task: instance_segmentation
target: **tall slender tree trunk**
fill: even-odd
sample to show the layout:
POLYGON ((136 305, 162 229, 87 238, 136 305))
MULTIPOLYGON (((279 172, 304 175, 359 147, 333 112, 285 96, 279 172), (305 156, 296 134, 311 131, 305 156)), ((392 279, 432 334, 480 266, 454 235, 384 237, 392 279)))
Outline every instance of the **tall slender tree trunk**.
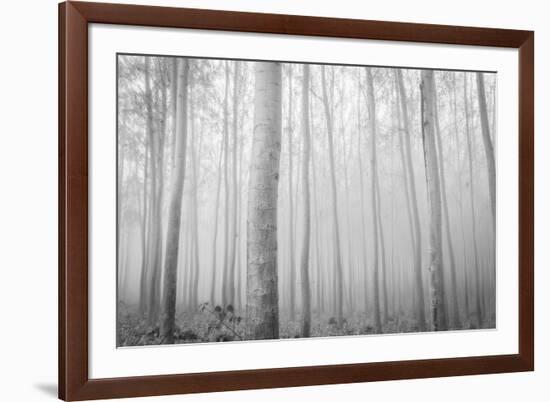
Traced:
POLYGON ((472 237, 474 265, 474 270, 475 276, 474 280, 475 284, 475 297, 476 315, 478 323, 478 327, 482 325, 483 319, 481 303, 480 278, 479 260, 477 244, 477 231, 476 227, 474 187, 473 162, 472 153, 473 155, 473 148, 471 131, 470 126, 470 116, 469 103, 467 89, 467 77, 465 72, 464 75, 464 100, 466 133, 466 137, 468 157, 469 183, 470 191, 470 202, 472 222, 472 237))
POLYGON ((464 303, 464 312, 467 320, 469 320, 470 314, 469 296, 467 278, 467 270, 466 239, 464 227, 463 197, 462 186, 462 179, 460 165, 460 147, 458 123, 457 112, 456 76, 457 75, 453 75, 453 94, 452 92, 453 124, 455 137, 456 157, 456 182, 459 190, 458 193, 459 213, 460 225, 462 241, 463 261, 464 287, 463 285, 464 303))
MULTIPOLYGON (((123 230, 123 194, 127 197, 125 190, 124 182, 125 162, 124 141, 119 137, 118 146, 118 167, 117 188, 122 190, 117 199, 117 242, 116 246, 117 254, 118 259, 117 260, 119 270, 123 268, 121 263, 122 259, 121 244, 123 230)), ((121 126, 119 129, 119 133, 125 133, 121 126)), ((124 136, 119 134, 121 138, 124 136)))
MULTIPOLYGON (((246 171, 243 168, 243 151, 244 145, 242 139, 238 148, 239 155, 238 170, 239 173, 237 198, 237 224, 236 245, 237 243, 236 272, 237 287, 236 294, 236 304, 241 312, 242 308, 242 293, 243 273, 242 266, 243 244, 242 239, 246 237, 242 235, 243 231, 242 206, 242 199, 243 183, 244 179, 243 174, 246 171)), ((246 93, 244 78, 243 80, 242 94, 246 93)), ((241 121, 240 130, 242 131, 243 126, 241 121)))
POLYGON ((364 276, 363 290, 365 297, 365 312, 368 312, 368 290, 369 286, 368 277, 368 269, 367 250, 366 223, 365 208, 366 210, 365 197, 365 185, 363 161, 363 151, 361 139, 363 135, 361 125, 361 77, 360 70, 358 70, 357 79, 358 84, 357 107, 357 155, 359 170, 359 181, 361 221, 361 249, 362 265, 364 276))
POLYGON ((119 248, 118 252, 119 256, 119 261, 117 271, 117 292, 118 290, 117 299, 119 301, 125 301, 125 295, 127 271, 127 267, 128 251, 127 249, 129 233, 128 232, 129 228, 120 228, 119 231, 121 231, 120 238, 119 248))
POLYGON ((294 173, 293 164, 293 143, 292 138, 293 134, 292 119, 292 65, 288 64, 288 121, 287 125, 288 131, 288 176, 289 174, 288 183, 289 211, 289 259, 290 293, 290 320, 294 322, 295 318, 296 301, 295 299, 296 289, 296 278, 295 255, 294 226, 294 209, 293 186, 293 177, 294 173))
POLYGON ((190 112, 191 118, 190 122, 191 134, 191 153, 193 169, 192 172, 192 208, 193 212, 190 217, 192 221, 194 244, 193 243, 194 249, 193 279, 191 307, 192 311, 196 311, 199 302, 198 299, 198 293, 200 277, 200 242, 198 226, 199 209, 198 196, 199 186, 198 177, 201 160, 201 141, 197 141, 197 135, 195 125, 195 121, 194 102, 190 102, 190 112))
POLYGON ((233 106, 232 135, 233 148, 232 151, 232 171, 233 205, 232 217, 233 219, 231 227, 231 240, 229 260, 227 299, 227 304, 235 305, 235 268, 236 258, 237 236, 238 231, 237 226, 238 221, 237 220, 238 191, 237 184, 237 142, 238 120, 238 100, 239 70, 240 62, 234 61, 234 68, 233 91, 233 106))
POLYGON ((173 177, 175 170, 176 153, 177 145, 176 147, 177 137, 177 124, 176 120, 177 112, 177 98, 178 76, 178 58, 172 58, 171 68, 170 75, 170 88, 171 110, 171 114, 172 118, 171 122, 172 144, 172 149, 170 164, 170 172, 171 177, 173 177))
MULTIPOLYGON (((183 268, 182 293, 182 308, 185 312, 189 310, 190 303, 191 297, 190 299, 192 284, 191 275, 191 268, 193 260, 193 245, 192 226, 190 223, 190 216, 182 222, 183 230, 182 234, 180 230, 180 236, 183 236, 183 246, 180 241, 180 247, 183 247, 183 252, 180 259, 182 262, 183 268)), ((189 198, 186 203, 184 199, 182 202, 183 205, 188 205, 192 202, 189 198)))
MULTIPOLYGON (((398 139, 398 146, 400 155, 402 172, 403 185, 403 189, 405 196, 409 234, 411 246, 411 253, 413 256, 413 260, 417 250, 416 246, 415 227, 413 219, 413 214, 412 199, 407 166, 407 159, 405 155, 405 141, 404 137, 408 134, 405 132, 400 101, 399 84, 398 76, 396 71, 395 76, 395 92, 398 139)), ((403 280, 402 263, 400 263, 398 279, 399 279, 399 292, 398 296, 399 310, 399 315, 401 315, 403 310, 402 306, 402 302, 405 296, 402 284, 403 280)), ((414 298, 412 298, 413 304, 414 306, 414 298)))
POLYGON ((309 274, 310 235, 311 228, 310 215, 311 211, 310 200, 309 175, 310 149, 309 100, 310 69, 308 64, 303 64, 302 91, 302 109, 301 111, 302 117, 303 149, 302 166, 302 182, 304 209, 303 226, 303 240, 302 244, 300 269, 301 281, 302 311, 302 337, 310 337, 311 317, 311 295, 309 274))
MULTIPOLYGON (((437 90, 434 86, 434 108, 435 130, 435 136, 436 150, 438 157, 438 161, 440 177, 441 191, 441 196, 443 211, 443 215, 447 246, 449 254, 450 282, 451 297, 450 298, 450 308, 452 319, 452 328, 456 329, 460 327, 460 319, 458 305, 457 276, 456 275, 456 262, 450 223, 446 186, 445 163, 445 159, 443 153, 443 147, 439 119, 437 90)), ((443 278, 445 283, 445 274, 443 278)))
POLYGON ((257 62, 255 66, 254 123, 252 151, 250 164, 247 235, 247 326, 246 331, 248 339, 279 339, 278 279, 277 274, 277 207, 281 137, 281 117, 282 112, 281 91, 281 64, 272 62, 257 62))
MULTIPOLYGON (((340 126, 343 150, 342 150, 344 174, 345 201, 346 219, 347 255, 347 269, 348 273, 347 290, 347 300, 350 314, 352 313, 354 308, 353 303, 353 266, 354 268, 353 255, 351 221, 350 212, 351 214, 350 195, 350 190, 348 172, 348 159, 351 159, 351 143, 349 154, 346 139, 344 116, 344 108, 340 108, 340 126)), ((341 97, 345 100, 346 96, 343 88, 341 97)))
MULTIPOLYGON (((150 254, 152 269, 152 276, 150 284, 151 289, 149 293, 150 303, 149 325, 157 325, 162 308, 161 303, 161 281, 163 257, 163 226, 162 211, 164 195, 164 143, 166 127, 167 103, 167 89, 163 66, 160 59, 156 59, 156 73, 159 78, 155 89, 160 110, 158 119, 153 120, 153 114, 151 117, 152 127, 152 141, 151 153, 152 173, 154 180, 152 187, 154 199, 151 218, 154 234, 151 238, 151 244, 152 250, 150 254)), ((151 106, 151 113, 153 113, 155 103, 152 99, 151 106)))
MULTIPOLYGON (((186 227, 187 237, 186 251, 185 254, 187 258, 186 269, 186 277, 184 282, 186 286, 185 297, 186 300, 185 309, 192 314, 193 310, 192 304, 193 296, 193 280, 194 274, 195 252, 195 242, 196 240, 193 235, 193 228, 191 216, 189 216, 187 222, 183 223, 186 227)), ((191 215, 193 212, 193 204, 191 192, 188 192, 188 202, 183 204, 188 207, 184 209, 191 215)))
MULTIPOLYGON (((294 160, 294 165, 296 170, 296 174, 294 182, 293 213, 293 218, 292 237, 295 243, 297 242, 298 236, 298 225, 297 212, 299 208, 301 189, 300 185, 301 181, 302 167, 301 158, 302 154, 301 141, 301 137, 298 135, 293 146, 296 156, 294 160)), ((299 308, 299 298, 297 286, 298 286, 300 265, 299 256, 299 250, 296 250, 296 245, 294 247, 294 258, 292 266, 294 270, 294 279, 290 282, 294 284, 294 320, 297 320, 296 315, 299 308)))
POLYGON ((334 129, 331 105, 329 105, 329 99, 326 82, 325 68, 323 65, 322 70, 323 101, 325 112, 325 117, 327 128, 327 132, 329 151, 331 186, 332 211, 335 246, 335 253, 334 257, 335 267, 335 307, 336 319, 338 327, 343 326, 343 280, 342 263, 340 239, 340 231, 338 213, 338 204, 335 165, 333 138, 333 129, 334 129))
POLYGON ((387 259, 385 243, 385 234, 384 227, 382 222, 381 203, 380 187, 378 171, 377 166, 376 169, 375 182, 376 188, 376 207, 377 213, 375 226, 377 223, 378 229, 378 235, 380 238, 380 248, 382 272, 381 278, 382 282, 383 318, 385 324, 388 320, 388 296, 387 273, 387 259))
POLYGON ((410 129, 410 122, 409 118, 406 93, 401 69, 396 69, 399 88, 402 114, 403 118, 405 147, 405 154, 407 162, 407 169, 413 215, 415 244, 414 263, 414 270, 415 308, 418 321, 418 328, 420 332, 426 331, 426 321, 424 292, 424 288, 422 278, 422 238, 416 189, 414 167, 412 160, 412 149, 411 142, 412 132, 410 129))
POLYGON ((225 307, 229 304, 228 296, 229 278, 229 240, 230 201, 229 178, 229 162, 228 158, 229 152, 229 94, 230 72, 229 62, 225 61, 225 81, 224 104, 224 136, 225 140, 224 157, 224 194, 225 198, 224 203, 224 249, 222 295, 222 302, 225 307))
POLYGON ((374 284, 374 322, 376 332, 381 332, 381 326, 380 292, 379 283, 379 245, 378 226, 377 179, 376 142, 376 108, 374 94, 372 73, 370 68, 366 68, 367 80, 367 102, 369 117, 371 140, 371 157, 370 161, 371 171, 371 204, 373 236, 373 258, 374 276, 373 280, 374 284))
MULTIPOLYGON (((317 171, 315 159, 315 145, 312 138, 311 144, 312 152, 311 158, 312 172, 312 181, 313 199, 315 215, 314 231, 315 235, 315 250, 316 272, 316 300, 319 316, 320 317, 323 310, 324 303, 323 288, 323 284, 324 260, 321 256, 320 248, 321 236, 321 230, 322 230, 320 222, 319 213, 320 206, 319 205, 317 193, 317 171)), ((311 101, 310 104, 310 109, 307 113, 311 114, 311 101)), ((311 121, 310 117, 307 118, 311 121)))
MULTIPOLYGON (((236 273, 235 278, 236 282, 235 303, 235 307, 241 310, 242 306, 242 268, 242 249, 241 245, 242 233, 242 198, 240 193, 238 193, 237 200, 237 222, 236 245, 236 273)), ((242 187, 241 186, 242 178, 239 178, 239 191, 242 187)))
POLYGON ((396 295, 395 254, 395 247, 396 243, 395 236, 395 197, 393 196, 395 193, 394 181, 395 175, 394 155, 395 145, 394 147, 396 121, 393 121, 390 136, 390 154, 391 152, 390 163, 391 168, 390 177, 390 192, 391 196, 390 207, 390 253, 389 260, 390 262, 388 275, 391 283, 390 288, 391 296, 387 297, 391 299, 391 315, 395 320, 396 308, 396 300, 395 293, 396 295))
POLYGON ((495 159, 489 124, 485 88, 483 74, 484 73, 478 72, 476 73, 478 92, 478 101, 482 132, 482 136, 487 164, 489 186, 490 194, 491 208, 493 220, 493 225, 495 225, 496 213, 495 211, 496 207, 496 184, 495 159))
POLYGON ((160 224, 161 220, 160 207, 160 185, 159 181, 160 173, 159 159, 160 153, 160 134, 158 128, 155 130, 153 119, 153 102, 151 90, 150 65, 150 59, 145 57, 145 93, 146 115, 146 130, 151 145, 150 150, 151 172, 152 180, 151 180, 150 203, 151 208, 150 225, 151 228, 149 238, 148 253, 151 278, 149 282, 148 303, 148 321, 149 325, 153 325, 157 324, 159 311, 160 282, 161 238, 161 231, 160 224))
MULTIPOLYGON (((315 211, 314 219, 315 219, 314 225, 315 231, 315 251, 316 273, 316 305, 320 316, 323 304, 322 290, 323 282, 323 261, 321 257, 320 246, 320 233, 321 229, 319 217, 319 205, 317 195, 317 188, 315 176, 313 172, 313 183, 312 183, 314 211, 315 211)), ((312 156, 312 170, 314 170, 314 152, 312 156)))
POLYGON ((164 275, 163 308, 160 335, 165 343, 174 343, 176 299, 177 273, 179 246, 179 239, 181 224, 182 201, 184 185, 186 161, 188 106, 188 89, 189 61, 185 59, 178 59, 177 119, 176 127, 177 137, 177 145, 175 169, 176 169, 172 184, 172 192, 169 207, 168 219, 169 225, 167 235, 166 251, 164 275))
POLYGON ((405 156, 405 147, 404 143, 405 131, 403 127, 403 119, 401 115, 400 96, 399 91, 398 76, 396 71, 395 76, 395 88, 396 110, 397 121, 398 139, 398 144, 401 161, 403 185, 403 191, 404 191, 407 209, 407 217, 409 225, 409 234, 411 242, 412 253, 414 256, 416 245, 416 241, 414 232, 414 228, 411 198, 411 192, 407 169, 407 160, 405 156))
POLYGON ((143 317, 147 311, 147 289, 148 267, 147 260, 148 262, 147 244, 148 240, 147 235, 150 223, 147 217, 149 213, 147 184, 149 172, 149 139, 147 135, 145 136, 144 167, 143 192, 142 198, 143 212, 141 220, 142 233, 141 242, 141 267, 139 285, 140 286, 139 299, 140 313, 143 317))
MULTIPOLYGON (((491 209, 492 213, 493 233, 495 233, 496 227, 496 180, 495 161, 494 150, 491 135, 491 130, 489 124, 485 86, 483 72, 476 73, 478 92, 479 113, 480 115, 482 136, 487 164, 487 171, 489 186, 491 209)), ((495 271, 494 259, 491 257, 491 262, 483 265, 485 266, 484 273, 491 273, 491 279, 495 276, 495 271)), ((495 246, 495 237, 493 237, 490 246, 490 251, 494 258, 495 246)), ((487 308, 488 303, 484 296, 483 301, 484 314, 488 313, 487 308)), ((484 286, 483 296, 489 295, 488 289, 484 286)), ((484 275, 482 278, 486 278, 489 283, 489 277, 484 275)), ((496 113, 496 107, 493 107, 494 116, 496 113)))
POLYGON ((225 141, 223 137, 220 143, 220 152, 217 167, 218 174, 217 179, 215 204, 214 219, 214 230, 212 242, 212 281, 210 291, 210 302, 214 305, 216 302, 216 296, 215 292, 217 283, 217 249, 218 227, 219 210, 221 187, 221 176, 222 174, 221 169, 222 157, 224 153, 224 149, 225 141))
POLYGON ((441 190, 435 138, 435 118, 434 114, 435 108, 435 86, 433 70, 425 70, 421 71, 421 118, 423 143, 430 216, 430 263, 429 268, 430 276, 431 309, 433 329, 438 331, 447 329, 447 321, 443 283, 443 272, 441 238, 442 233, 441 200, 441 190))
MULTIPOLYGON (((163 259, 163 241, 165 236, 163 221, 163 211, 165 196, 165 171, 166 149, 165 145, 167 136, 168 126, 167 122, 168 110, 168 84, 166 66, 166 59, 157 58, 156 61, 158 72, 160 76, 160 84, 159 93, 161 111, 158 120, 159 154, 158 168, 159 182, 159 187, 158 191, 159 195, 158 207, 159 223, 159 252, 158 257, 159 277, 158 279, 160 288, 163 259)), ((160 292, 158 299, 159 307, 159 313, 161 308, 160 292)))
POLYGON ((403 300, 406 292, 403 286, 404 279, 403 276, 403 264, 400 258, 396 275, 397 276, 396 285, 397 283, 396 289, 397 317, 396 321, 399 329, 401 319, 405 317, 405 312, 403 308, 403 300))

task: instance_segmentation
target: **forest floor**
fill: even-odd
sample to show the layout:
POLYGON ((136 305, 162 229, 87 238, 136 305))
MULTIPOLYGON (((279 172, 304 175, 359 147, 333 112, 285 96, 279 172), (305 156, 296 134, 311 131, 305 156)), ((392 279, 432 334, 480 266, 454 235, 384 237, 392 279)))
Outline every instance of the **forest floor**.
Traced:
MULTIPOLYGON (((206 303, 199 306, 196 312, 185 312, 178 315, 176 320, 175 343, 200 343, 238 341, 245 340, 245 320, 230 305, 225 308, 218 306, 213 307, 206 303)), ((159 325, 151 325, 139 313, 137 309, 120 304, 119 307, 117 325, 117 347, 152 345, 159 345, 164 343, 159 335, 159 325)), ((350 313, 344 318, 342 326, 338 326, 335 318, 329 314, 322 314, 312 312, 311 337, 347 336, 376 334, 372 314, 366 314, 362 312, 350 313)), ((391 315, 383 325, 379 334, 390 334, 419 332, 417 321, 411 317, 404 314, 397 317, 391 315)), ((300 328, 301 324, 298 313, 293 321, 289 318, 289 313, 280 315, 279 339, 300 338, 300 328)), ((480 326, 476 325, 474 315, 465 321, 460 329, 495 328, 495 320, 493 314, 480 326)))

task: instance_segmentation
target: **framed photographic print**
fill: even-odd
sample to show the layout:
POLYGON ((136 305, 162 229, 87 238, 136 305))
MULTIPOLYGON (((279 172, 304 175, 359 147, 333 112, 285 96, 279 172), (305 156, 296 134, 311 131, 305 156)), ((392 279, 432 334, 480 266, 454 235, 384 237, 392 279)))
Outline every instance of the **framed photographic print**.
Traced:
POLYGON ((533 262, 534 32, 524 31, 175 8, 75 2, 59 5, 59 398, 77 400, 343 383, 534 370, 533 262))

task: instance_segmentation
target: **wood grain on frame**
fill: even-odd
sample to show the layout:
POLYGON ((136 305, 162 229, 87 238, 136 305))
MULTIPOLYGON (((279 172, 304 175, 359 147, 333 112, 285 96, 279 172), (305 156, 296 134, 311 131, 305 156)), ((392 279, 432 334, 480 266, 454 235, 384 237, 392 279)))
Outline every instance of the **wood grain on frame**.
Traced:
POLYGON ((66 400, 76 400, 283 387, 494 373, 534 370, 534 55, 534 32, 526 31, 312 17, 96 3, 65 2, 59 5, 59 398, 66 400), (88 371, 88 30, 88 23, 99 23, 317 36, 519 48, 519 262, 519 354, 508 355, 320 366, 102 379, 89 380, 88 371))

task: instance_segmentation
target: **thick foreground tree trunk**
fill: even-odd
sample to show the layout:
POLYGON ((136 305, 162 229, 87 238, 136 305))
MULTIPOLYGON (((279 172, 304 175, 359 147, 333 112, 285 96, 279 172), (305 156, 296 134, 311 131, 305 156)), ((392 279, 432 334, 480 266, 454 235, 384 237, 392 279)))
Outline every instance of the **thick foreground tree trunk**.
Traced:
POLYGON ((188 83, 189 63, 187 59, 180 59, 178 63, 177 118, 176 128, 177 136, 177 147, 175 163, 175 173, 172 184, 172 192, 169 207, 167 238, 163 290, 163 308, 160 335, 165 343, 174 343, 176 293, 178 260, 182 202, 185 175, 187 134, 187 121, 188 83))
POLYGON ((247 237, 247 326, 246 330, 248 339, 278 339, 279 335, 278 280, 277 271, 277 208, 281 138, 281 116, 282 112, 281 91, 281 63, 257 62, 255 66, 254 119, 254 127, 249 180, 247 237))
POLYGON ((433 70, 421 70, 421 115, 423 144, 430 215, 430 266, 429 264, 432 323, 435 331, 447 329, 447 322, 443 284, 443 272, 441 239, 442 233, 441 192, 435 137, 435 121, 434 112, 435 108, 434 83, 433 70))

